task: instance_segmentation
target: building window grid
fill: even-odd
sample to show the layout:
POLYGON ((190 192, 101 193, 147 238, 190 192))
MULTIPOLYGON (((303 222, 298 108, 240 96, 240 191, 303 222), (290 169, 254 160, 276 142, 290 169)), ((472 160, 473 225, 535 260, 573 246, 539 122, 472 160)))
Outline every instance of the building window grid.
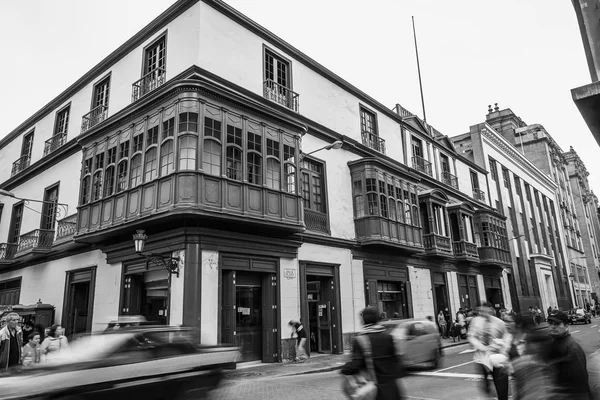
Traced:
POLYGON ((510 189, 510 180, 508 168, 502 167, 502 171, 503 181, 504 187, 510 189))
POLYGON ((489 160, 490 173, 493 180, 496 181, 498 180, 498 175, 496 161, 490 157, 489 160))
POLYGON ((8 240, 11 243, 18 243, 19 241, 20 234, 23 216, 24 207, 24 203, 20 203, 13 206, 13 211, 11 223, 11 228, 8 240))
POLYGON ((322 213, 326 213, 324 194, 324 165, 314 160, 308 159, 302 159, 302 180, 301 185, 304 208, 322 213))
POLYGON ((68 124, 69 120, 70 106, 67 106, 67 107, 57 113, 55 125, 54 130, 54 135, 55 135, 67 132, 68 124))

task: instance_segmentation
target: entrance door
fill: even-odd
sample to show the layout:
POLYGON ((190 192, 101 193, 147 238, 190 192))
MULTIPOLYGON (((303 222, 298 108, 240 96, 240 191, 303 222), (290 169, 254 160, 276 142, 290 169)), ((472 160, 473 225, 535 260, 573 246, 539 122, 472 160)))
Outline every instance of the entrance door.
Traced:
POLYGON ((450 309, 448 298, 448 294, 445 277, 444 273, 432 273, 433 285, 434 289, 435 309, 435 319, 437 323, 437 315, 446 308, 450 309))
POLYGON ((308 275, 307 280, 308 322, 308 327, 310 335, 309 339, 310 349, 311 352, 332 353, 332 305, 331 307, 333 278, 331 277, 312 276, 308 275))
POLYGON ((259 279, 258 284, 236 284, 235 290, 236 296, 236 345, 240 349, 242 361, 262 360, 262 316, 261 287, 259 279))
POLYGON ((91 332, 91 328, 95 281, 95 268, 77 271, 67 272, 67 277, 65 291, 65 302, 63 308, 63 317, 62 324, 65 329, 65 335, 68 337, 79 334, 91 332))

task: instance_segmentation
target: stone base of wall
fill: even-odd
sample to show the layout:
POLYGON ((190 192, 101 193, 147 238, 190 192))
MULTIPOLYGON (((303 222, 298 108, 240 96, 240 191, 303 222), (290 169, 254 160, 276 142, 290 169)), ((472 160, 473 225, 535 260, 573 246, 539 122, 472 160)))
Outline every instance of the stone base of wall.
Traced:
POLYGON ((282 339, 281 342, 281 361, 293 360, 296 356, 295 345, 296 347, 296 340, 295 338, 293 339, 282 339))

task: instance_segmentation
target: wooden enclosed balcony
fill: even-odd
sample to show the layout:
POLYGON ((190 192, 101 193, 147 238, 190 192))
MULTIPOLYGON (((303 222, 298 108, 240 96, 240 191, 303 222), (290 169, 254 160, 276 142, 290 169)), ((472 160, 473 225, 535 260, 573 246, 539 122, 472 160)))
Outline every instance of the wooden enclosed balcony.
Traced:
POLYGON ((82 117, 82 122, 81 133, 85 132, 91 128, 102 122, 107 118, 108 114, 108 106, 100 105, 89 112, 82 117))
POLYGON ((143 76, 143 77, 132 84, 132 102, 134 102, 141 98, 145 95, 156 89, 164 84, 166 80, 166 70, 162 68, 158 68, 143 76))
POLYGON ((67 140, 67 135, 64 131, 56 134, 49 139, 45 141, 44 152, 44 157, 66 144, 67 140))
POLYGON ((478 250, 476 244, 465 241, 455 241, 452 243, 454 256, 459 260, 472 261, 479 261, 479 256, 478 250))
POLYGON ((14 162, 13 161, 11 172, 11 176, 13 176, 24 170, 29 167, 31 158, 29 155, 25 155, 20 157, 14 162))
POLYGON ((383 154, 386 152, 385 145, 385 140, 377 135, 373 133, 369 132, 362 132, 362 140, 363 144, 370 148, 375 150, 383 154))
POLYGON ((40 252, 44 253, 50 251, 54 240, 55 231, 53 230, 37 229, 20 236, 15 256, 19 256, 31 252, 40 252))
POLYGON ((429 234, 423 234, 423 239, 424 247, 426 254, 434 256, 449 257, 453 257, 453 252, 451 244, 451 239, 448 237, 433 233, 429 234))
POLYGON ((413 156, 412 159, 412 167, 418 171, 426 174, 430 176, 433 176, 432 171, 432 163, 419 156, 413 156))
POLYGON ((453 175, 449 172, 444 170, 441 174, 441 179, 442 183, 443 183, 458 190, 458 181, 457 177, 453 175))
POLYGON ((423 252, 423 240, 421 234, 422 229, 420 228, 379 216, 366 216, 355 219, 356 236, 358 241, 361 245, 387 245, 401 248, 405 251, 410 253, 423 252))
POLYGON ((264 97, 279 104, 296 112, 300 111, 299 110, 299 94, 284 86, 279 84, 274 81, 269 79, 264 81, 263 85, 264 93, 264 97))
POLYGON ((496 265, 500 264, 503 265, 508 266, 512 265, 510 251, 504 250, 494 247, 478 247, 479 256, 480 264, 489 264, 496 265))

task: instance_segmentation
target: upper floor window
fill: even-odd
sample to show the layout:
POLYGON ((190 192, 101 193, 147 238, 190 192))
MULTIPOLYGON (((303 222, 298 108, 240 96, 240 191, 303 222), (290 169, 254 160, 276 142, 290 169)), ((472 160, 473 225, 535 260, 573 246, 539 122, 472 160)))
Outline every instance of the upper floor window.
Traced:
POLYGON ((21 230, 22 220, 23 219, 24 203, 22 202, 13 206, 11 221, 9 230, 8 243, 18 243, 21 230))
POLYGON ((156 77, 161 76, 165 73, 166 63, 166 37, 164 36, 157 41, 145 49, 144 58, 143 75, 153 74, 156 77))
POLYGON ((311 210, 326 213, 324 165, 320 162, 306 158, 302 160, 302 179, 301 183, 304 208, 306 210, 311 210))
POLYGON ((378 130, 376 114, 368 110, 361 106, 360 109, 360 117, 361 131, 362 143, 368 147, 373 149, 381 153, 385 154, 385 141, 379 137, 378 130))
POLYGON ((473 171, 470 171, 470 176, 472 189, 475 191, 476 190, 480 190, 479 179, 477 173, 473 171))
POLYGON ((515 189, 516 194, 520 196, 522 195, 520 178, 518 176, 514 175, 513 177, 514 181, 515 189))
POLYGON ((29 159, 31 158, 33 145, 34 136, 34 132, 32 130, 30 133, 26 134, 23 138, 21 152, 21 157, 23 157, 29 159))
POLYGON ((53 230, 55 226, 55 222, 57 215, 57 206, 58 200, 59 186, 60 185, 56 184, 44 190, 44 200, 41 217, 40 229, 47 230, 53 230))
POLYGON ((62 134, 66 134, 68 126, 70 110, 70 105, 57 112, 54 129, 54 135, 62 134))
POLYGON ((489 161, 490 173, 493 180, 496 181, 498 180, 498 174, 496 162, 493 158, 489 157, 489 161))
POLYGON ((211 175, 220 176, 221 174, 221 156, 222 142, 221 121, 209 117, 205 117, 204 124, 204 136, 202 160, 203 162, 203 168, 204 172, 211 175))
POLYGON ((263 80, 264 96, 268 99, 273 101, 297 112, 298 111, 299 99, 298 94, 292 90, 292 84, 290 62, 283 57, 268 49, 264 49, 264 82, 263 80))
POLYGON ((505 188, 510 188, 510 183, 509 172, 507 168, 503 167, 502 166, 502 171, 503 183, 505 188))
POLYGON ((109 103, 110 78, 110 75, 95 85, 94 89, 92 105, 92 109, 94 109, 101 106, 107 108, 109 103))
POLYGON ((440 153, 440 164, 441 172, 444 173, 450 173, 450 165, 448 156, 445 155, 440 153))
POLYGON ((530 188, 529 184, 525 183, 524 186, 525 193, 526 197, 527 200, 531 202, 531 197, 530 188))

